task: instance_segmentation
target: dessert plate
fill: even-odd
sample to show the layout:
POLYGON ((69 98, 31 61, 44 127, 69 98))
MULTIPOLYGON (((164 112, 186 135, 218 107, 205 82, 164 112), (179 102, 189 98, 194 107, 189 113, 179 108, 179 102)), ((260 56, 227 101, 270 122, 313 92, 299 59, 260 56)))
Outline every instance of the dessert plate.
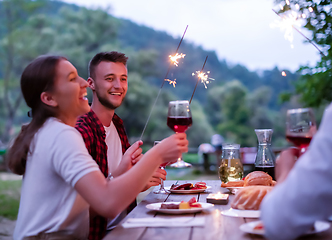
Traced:
MULTIPOLYGON (((186 214, 200 212, 211 208, 215 205, 208 203, 198 202, 200 203, 202 207, 200 208, 181 209, 161 209, 161 204, 163 203, 154 203, 146 205, 146 207, 147 209, 163 213, 172 214, 186 214)), ((181 202, 164 202, 164 204, 178 204, 181 202)))
POLYGON ((230 209, 222 211, 221 214, 227 216, 236 217, 253 218, 259 218, 260 216, 260 211, 258 210, 241 210, 230 208, 230 209))
MULTIPOLYGON (((264 228, 262 229, 254 229, 256 225, 263 223, 260 221, 253 221, 255 222, 250 222, 243 224, 240 226, 240 230, 245 231, 243 232, 259 235, 264 235, 264 228)), ((317 233, 325 231, 330 228, 330 223, 322 221, 316 221, 314 225, 315 226, 315 230, 311 230, 304 234, 302 235, 308 235, 317 233)))

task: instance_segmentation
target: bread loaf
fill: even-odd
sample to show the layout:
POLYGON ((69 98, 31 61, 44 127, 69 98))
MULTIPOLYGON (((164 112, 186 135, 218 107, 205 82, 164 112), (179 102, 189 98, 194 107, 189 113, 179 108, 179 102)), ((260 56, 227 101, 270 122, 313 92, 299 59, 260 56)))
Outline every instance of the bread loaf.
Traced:
POLYGON ((236 193, 235 197, 232 202, 231 205, 232 208, 242 210, 259 210, 260 205, 262 201, 266 194, 268 194, 273 188, 274 187, 266 186, 249 186, 241 189, 236 193))
POLYGON ((249 186, 259 185, 266 186, 274 186, 274 182, 269 174, 266 173, 261 171, 255 171, 250 173, 245 177, 244 182, 244 187, 249 186))

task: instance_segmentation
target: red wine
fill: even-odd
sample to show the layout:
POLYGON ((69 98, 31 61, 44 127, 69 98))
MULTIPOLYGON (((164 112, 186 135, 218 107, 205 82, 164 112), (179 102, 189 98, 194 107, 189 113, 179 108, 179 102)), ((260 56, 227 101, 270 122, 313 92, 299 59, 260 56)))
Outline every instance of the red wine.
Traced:
POLYGON ((192 117, 168 117, 167 120, 167 126, 171 128, 174 132, 178 132, 181 133, 186 131, 192 124, 192 117))
POLYGON ((164 168, 170 163, 168 162, 161 164, 160 167, 164 167, 164 168))
POLYGON ((312 137, 313 136, 300 136, 288 135, 287 134, 286 139, 291 142, 296 146, 300 148, 307 148, 309 145, 311 141, 312 137))
POLYGON ((262 171, 270 175, 273 179, 274 181, 275 179, 275 167, 273 166, 257 166, 256 168, 255 166, 255 171, 262 171))

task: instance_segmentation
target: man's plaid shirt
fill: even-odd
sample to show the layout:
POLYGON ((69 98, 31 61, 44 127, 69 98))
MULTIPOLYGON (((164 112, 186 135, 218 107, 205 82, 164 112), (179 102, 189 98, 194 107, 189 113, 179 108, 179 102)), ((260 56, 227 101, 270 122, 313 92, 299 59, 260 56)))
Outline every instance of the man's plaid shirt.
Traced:
MULTIPOLYGON (((97 163, 101 171, 106 178, 108 175, 107 150, 107 146, 105 142, 105 136, 106 138, 105 130, 103 125, 95 113, 91 109, 91 111, 84 115, 79 118, 76 124, 76 128, 81 134, 84 140, 87 149, 92 157, 97 163)), ((90 225, 89 240, 100 240, 105 236, 106 232, 107 223, 107 219, 101 216, 97 216, 90 220, 90 225)), ((124 126, 121 118, 114 114, 113 118, 112 120, 118 132, 121 141, 123 154, 130 146, 124 126)), ((136 205, 136 200, 128 207, 127 211, 130 212, 136 205)))

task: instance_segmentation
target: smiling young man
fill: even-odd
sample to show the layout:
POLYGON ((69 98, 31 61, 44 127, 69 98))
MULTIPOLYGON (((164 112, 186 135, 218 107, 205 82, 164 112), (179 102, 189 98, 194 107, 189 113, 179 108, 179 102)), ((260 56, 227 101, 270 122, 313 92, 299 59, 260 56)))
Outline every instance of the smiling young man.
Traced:
MULTIPOLYGON (((127 57, 122 53, 114 52, 102 52, 95 55, 91 60, 89 64, 89 74, 88 83, 93 92, 93 99, 90 112, 79 118, 76 127, 82 135, 89 153, 99 166, 105 177, 109 175, 118 176, 128 170, 121 167, 121 159, 126 150, 130 147, 123 123, 119 116, 113 111, 121 105, 126 95, 128 87, 127 57)), ((105 235, 107 227, 107 219, 100 216, 90 217, 90 229, 89 240, 95 240, 100 239, 105 235)), ((145 190, 149 188, 160 184, 160 178, 166 179, 166 172, 158 168, 155 173, 146 185, 145 190)), ((108 230, 114 226, 130 211, 137 205, 134 201, 128 208, 126 212, 121 213, 117 218, 109 221, 108 226, 108 230)), ((134 165, 142 156, 142 154, 137 154, 131 158, 134 165)))

